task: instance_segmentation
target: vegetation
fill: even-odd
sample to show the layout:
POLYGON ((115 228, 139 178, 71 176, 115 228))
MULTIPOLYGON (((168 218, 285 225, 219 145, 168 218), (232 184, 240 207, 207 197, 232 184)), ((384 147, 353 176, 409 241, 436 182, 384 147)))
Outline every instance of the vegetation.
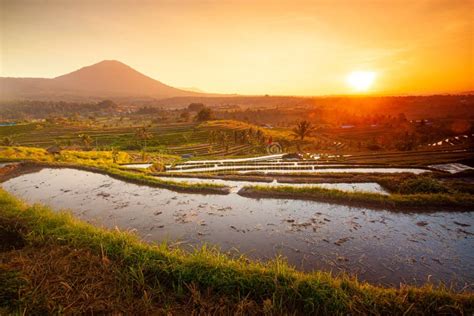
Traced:
MULTIPOLYGON (((100 152, 94 151, 63 151, 58 155, 51 155, 46 150, 39 148, 17 147, 0 148, 0 160, 7 161, 29 161, 23 164, 25 169, 32 167, 59 167, 80 169, 94 172, 103 173, 122 180, 152 186, 165 188, 177 191, 222 194, 229 193, 225 186, 214 184, 185 183, 161 180, 143 173, 138 173, 121 169, 117 162, 122 163, 130 162, 131 158, 130 153, 109 151, 100 152)), ((156 155, 152 158, 157 160, 153 165, 152 172, 160 172, 164 170, 164 164, 175 161, 177 157, 165 155, 156 155)))
POLYGON ((187 108, 189 111, 198 112, 204 109, 205 107, 206 106, 202 103, 190 103, 187 108))
POLYGON ((314 129, 310 122, 304 120, 300 122, 299 122, 293 130, 292 129, 294 137, 300 139, 298 140, 303 141, 305 137, 309 136, 314 130, 314 129))
POLYGON ((152 139, 153 135, 148 131, 146 127, 140 127, 142 128, 138 128, 135 134, 136 139, 142 143, 142 146, 143 150, 146 150, 148 140, 152 139))
POLYGON ((32 118, 44 118, 49 116, 72 115, 77 115, 79 109, 82 114, 91 115, 109 115, 117 110, 118 105, 112 101, 108 100, 105 100, 94 103, 95 102, 76 102, 54 101, 28 100, 18 100, 16 101, 0 101, 0 116, 13 119, 32 118))
MULTIPOLYGON (((4 147, 0 146, 0 160, 7 161, 16 161, 21 160, 51 162, 60 162, 73 163, 94 166, 109 166, 118 167, 118 164, 121 164, 137 162, 143 162, 141 153, 129 151, 129 152, 120 151, 115 148, 109 151, 91 151, 69 150, 61 150, 59 154, 55 155, 50 154, 47 150, 40 148, 16 146, 14 147, 4 147)), ((158 153, 148 153, 147 155, 150 162, 156 161, 167 164, 171 164, 181 159, 177 156, 158 153)))
POLYGON ((82 134, 78 135, 79 138, 86 149, 90 149, 90 147, 93 142, 93 140, 91 136, 87 134, 82 134))
POLYGON ((374 193, 352 192, 345 192, 338 190, 315 187, 299 187, 283 186, 279 187, 257 186, 246 186, 238 194, 250 197, 269 197, 295 199, 304 199, 343 204, 353 206, 361 206, 383 208, 403 211, 407 211, 415 209, 419 211, 428 211, 442 207, 450 209, 469 211, 474 207, 474 195, 463 193, 429 193, 395 194, 385 195, 374 193))
MULTIPOLYGON (((392 193, 387 195, 364 193, 353 193, 317 188, 298 188, 284 187, 270 188, 258 187, 247 188, 241 192, 242 195, 255 196, 270 196, 318 200, 353 205, 360 205, 372 207, 399 209, 411 209, 430 210, 434 208, 445 207, 456 209, 467 210, 474 205, 472 191, 472 186, 463 182, 450 180, 441 182, 438 178, 431 175, 410 175, 406 174, 394 175, 356 175, 346 174, 342 176, 334 174, 321 175, 323 182, 365 182, 370 181, 377 182, 387 189, 392 193)), ((228 192, 223 185, 188 183, 159 180, 146 174, 165 172, 165 165, 174 163, 178 161, 179 157, 160 154, 149 154, 149 161, 153 162, 152 167, 143 173, 139 173, 120 169, 120 163, 129 163, 142 160, 143 156, 139 153, 129 153, 115 150, 109 151, 80 151, 64 150, 55 155, 49 154, 45 149, 25 147, 0 147, 0 160, 8 161, 23 160, 48 163, 42 166, 82 168, 96 172, 101 172, 128 181, 167 188, 178 191, 197 192, 205 192, 223 194, 228 192)), ((317 181, 317 177, 311 176, 312 181, 317 181)), ((309 175, 300 175, 305 178, 309 175)))
POLYGON ((1 142, 1 145, 4 146, 12 146, 14 145, 14 141, 12 137, 4 137, 1 142))
POLYGON ((129 233, 99 229, 80 221, 65 213, 56 213, 46 207, 25 205, 5 192, 0 190, 0 221, 2 230, 16 230, 25 242, 25 247, 0 253, 3 264, 0 269, 0 279, 4 280, 0 295, 0 307, 7 313, 93 313, 130 313, 132 308, 134 312, 147 313, 167 312, 229 314, 265 313, 269 314, 302 313, 342 315, 351 314, 471 314, 474 310, 474 295, 467 293, 455 293, 446 288, 427 285, 420 288, 402 285, 399 289, 377 287, 344 275, 336 276, 324 272, 302 273, 287 265, 281 258, 265 263, 251 262, 243 257, 232 259, 212 248, 203 247, 191 253, 163 244, 156 246, 145 244, 129 233), (41 276, 48 278, 48 282, 41 282, 41 276))
POLYGON ((196 121, 200 122, 207 121, 212 119, 212 110, 209 108, 203 108, 197 113, 196 117, 196 121))
POLYGON ((443 184, 439 181, 429 176, 418 176, 420 177, 410 178, 400 183, 398 191, 402 194, 409 194, 430 193, 448 193, 449 189, 446 185, 443 184))

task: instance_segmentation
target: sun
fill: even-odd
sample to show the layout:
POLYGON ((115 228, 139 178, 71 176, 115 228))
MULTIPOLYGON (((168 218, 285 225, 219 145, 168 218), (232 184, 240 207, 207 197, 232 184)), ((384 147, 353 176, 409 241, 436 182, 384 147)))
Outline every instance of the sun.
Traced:
POLYGON ((376 78, 376 73, 372 71, 354 71, 347 75, 346 80, 347 84, 352 87, 355 91, 360 92, 364 92, 370 89, 370 88, 373 84, 376 78))

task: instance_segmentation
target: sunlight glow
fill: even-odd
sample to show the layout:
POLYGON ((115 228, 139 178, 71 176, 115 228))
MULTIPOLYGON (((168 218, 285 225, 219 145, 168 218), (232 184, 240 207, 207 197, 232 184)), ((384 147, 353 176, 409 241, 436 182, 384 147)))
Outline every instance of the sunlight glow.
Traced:
POLYGON ((374 81, 376 77, 376 73, 371 71, 353 71, 355 72, 352 72, 346 77, 346 81, 348 85, 352 87, 355 91, 359 92, 363 92, 368 90, 373 84, 374 81))

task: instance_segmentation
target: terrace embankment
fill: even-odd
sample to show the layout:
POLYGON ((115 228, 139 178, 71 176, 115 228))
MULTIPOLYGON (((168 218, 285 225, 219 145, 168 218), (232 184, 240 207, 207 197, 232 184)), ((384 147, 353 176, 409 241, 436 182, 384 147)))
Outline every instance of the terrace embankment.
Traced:
POLYGON ((166 239, 188 250, 208 244, 216 245, 232 256, 244 254, 251 258, 265 261, 282 254, 293 265, 305 271, 320 270, 347 273, 357 275, 359 279, 385 285, 396 285, 400 283, 423 284, 430 274, 433 282, 443 282, 461 288, 474 282, 472 241, 474 221, 471 212, 451 212, 441 209, 434 213, 406 212, 393 212, 310 201, 271 198, 251 199, 232 193, 227 195, 178 193, 167 189, 133 184, 121 181, 105 175, 80 170, 59 168, 45 168, 38 172, 26 174, 6 181, 2 185, 5 189, 30 203, 45 203, 57 209, 69 209, 77 217, 99 226, 135 231, 147 242, 161 242, 166 239))
MULTIPOLYGON (((239 195, 255 198, 280 198, 309 200, 333 203, 345 205, 406 211, 427 211, 450 210, 463 211, 470 210, 474 205, 472 191, 472 184, 455 174, 451 175, 440 172, 430 173, 428 177, 419 176, 408 173, 374 173, 370 174, 350 173, 334 173, 315 175, 284 175, 278 176, 230 175, 221 176, 217 175, 193 174, 180 174, 180 178, 172 177, 165 173, 150 174, 132 170, 125 171, 113 167, 95 166, 66 163, 38 162, 29 161, 9 164, 0 170, 0 180, 4 181, 19 175, 37 171, 43 168, 70 168, 108 175, 114 178, 132 183, 167 189, 177 192, 204 194, 229 194, 233 186, 228 184, 236 181, 250 182, 247 187, 239 186, 239 195), (440 179, 435 181, 441 183, 450 183, 443 191, 430 192, 431 188, 418 194, 407 194, 397 191, 403 182, 412 179, 440 179), (358 185, 363 186, 370 183, 378 184, 392 194, 386 194, 381 188, 368 190, 355 188, 355 192, 346 192, 354 190, 342 190, 335 186, 354 183, 354 188, 358 185), (263 183, 276 181, 280 184, 277 188, 273 185, 250 185, 251 181, 263 183), (317 184, 324 186, 318 188, 317 184), (288 186, 282 185, 288 182, 288 186)), ((463 173, 469 179, 473 178, 470 170, 463 173)))
POLYGON ((465 193, 434 193, 412 194, 394 194, 384 195, 375 193, 361 192, 345 192, 338 190, 314 187, 301 187, 283 186, 277 187, 255 186, 248 186, 241 189, 238 193, 239 195, 251 198, 268 198, 291 199, 305 200, 332 203, 357 207, 365 207, 379 209, 389 209, 394 211, 407 212, 434 212, 442 210, 447 211, 471 211, 474 207, 474 195, 465 193))

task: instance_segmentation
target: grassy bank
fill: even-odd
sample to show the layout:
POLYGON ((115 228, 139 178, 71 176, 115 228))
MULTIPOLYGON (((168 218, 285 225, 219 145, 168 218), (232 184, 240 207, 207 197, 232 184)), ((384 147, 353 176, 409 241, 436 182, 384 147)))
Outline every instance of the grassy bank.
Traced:
POLYGON ((396 194, 384 195, 375 193, 353 192, 346 192, 338 190, 315 187, 299 187, 283 186, 279 187, 257 186, 247 186, 239 191, 239 195, 256 198, 276 198, 312 200, 352 206, 357 206, 388 209, 404 211, 405 210, 412 210, 423 211, 440 210, 447 211, 451 210, 470 211, 474 206, 474 195, 463 193, 428 193, 406 194, 396 194))
POLYGON ((135 163, 144 161, 153 162, 159 162, 165 164, 171 164, 180 160, 179 156, 170 155, 161 153, 151 152, 128 151, 96 150, 62 150, 58 153, 51 153, 43 148, 16 146, 0 146, 0 161, 18 161, 25 160, 49 162, 60 162, 82 164, 90 164, 104 166, 110 166, 120 164, 135 163))
POLYGON ((0 306, 5 312, 28 313, 62 313, 106 312, 171 313, 256 314, 306 313, 339 315, 356 314, 389 314, 398 315, 469 314, 474 311, 474 295, 469 293, 455 293, 445 288, 428 285, 421 287, 402 286, 398 289, 377 287, 345 276, 335 277, 323 272, 305 273, 296 271, 281 260, 264 263, 251 262, 245 258, 231 259, 215 250, 204 247, 190 254, 178 249, 172 249, 164 244, 157 246, 145 244, 129 233, 99 229, 78 220, 67 214, 55 213, 47 207, 25 205, 0 189, 0 227, 5 234, 15 234, 25 243, 21 248, 16 241, 11 244, 18 246, 16 250, 0 252, 0 279, 4 285, 0 293, 0 306))

